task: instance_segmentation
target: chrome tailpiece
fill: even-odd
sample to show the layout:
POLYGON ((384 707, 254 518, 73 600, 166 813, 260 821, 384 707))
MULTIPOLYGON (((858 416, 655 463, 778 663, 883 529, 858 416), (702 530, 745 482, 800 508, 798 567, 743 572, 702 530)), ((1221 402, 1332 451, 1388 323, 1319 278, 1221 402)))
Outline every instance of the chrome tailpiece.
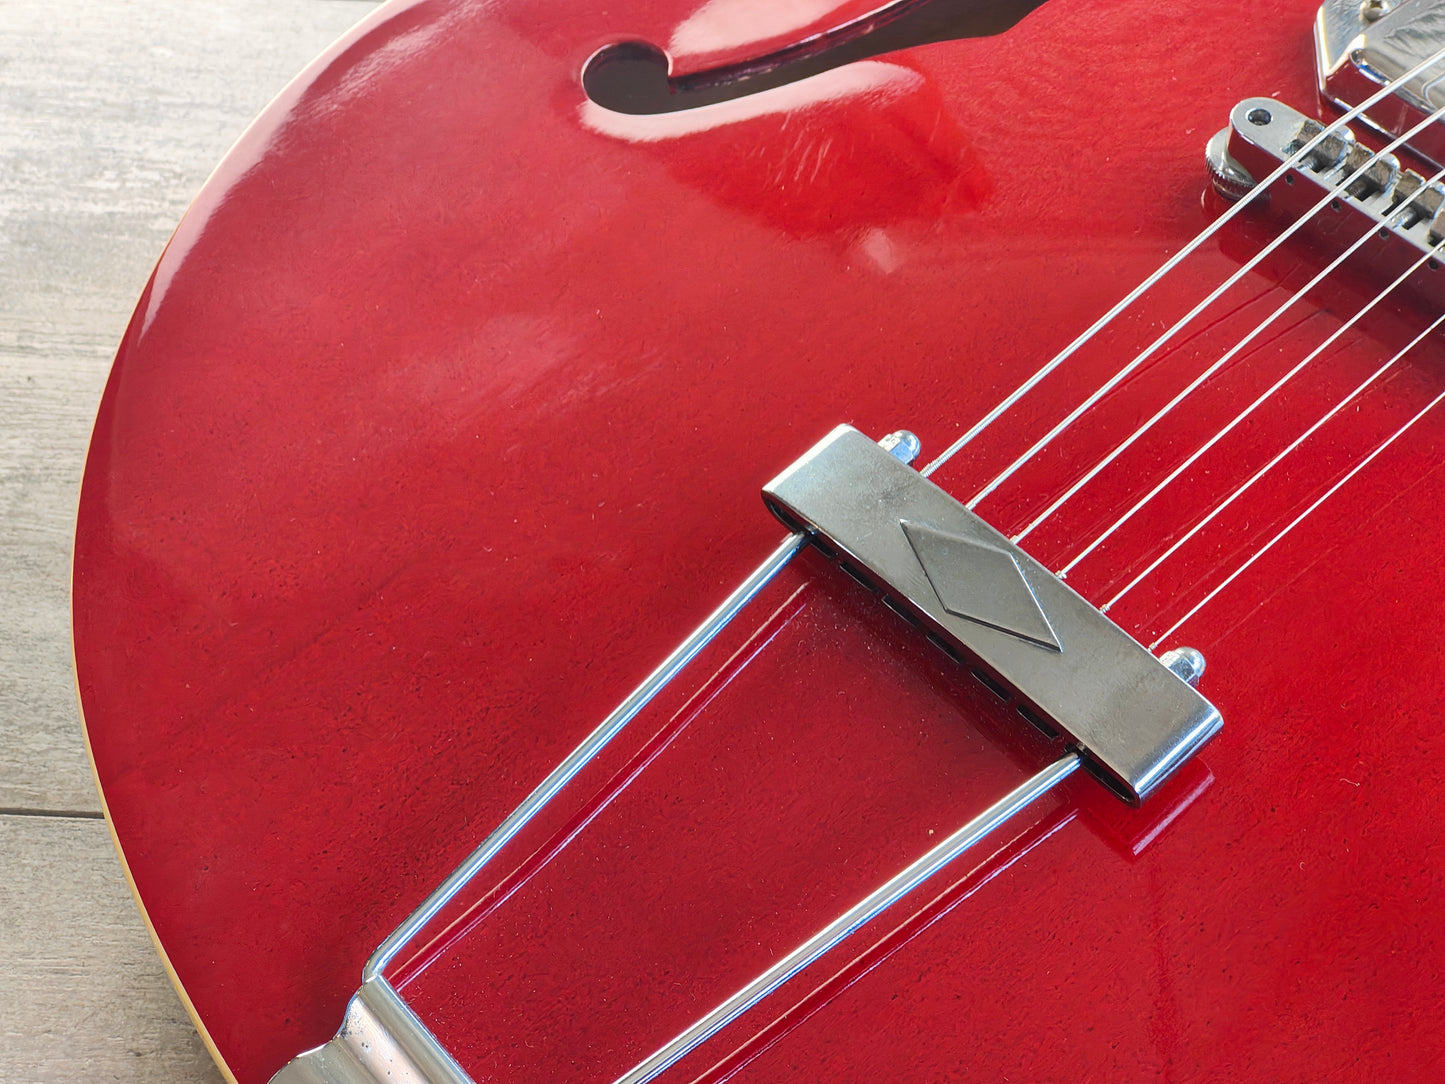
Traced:
POLYGON ((983 684, 1015 706, 1021 716, 1048 732, 1067 735, 1091 771, 1127 801, 1137 805, 1221 727, 1220 713, 1198 692, 1044 567, 959 502, 850 426, 841 426, 763 489, 765 502, 787 527, 806 532, 811 542, 928 636, 936 646, 968 667, 983 684))
POLYGON ((457 1065, 415 1015, 401 1001, 389 984, 373 980, 364 982, 348 1004, 342 1025, 334 1039, 293 1059, 271 1079, 271 1084, 470 1084, 470 1077, 457 1065))
POLYGON ((1055 576, 910 466, 921 450, 917 438, 903 430, 875 443, 850 426, 840 426, 764 488, 764 502, 793 531, 749 577, 571 752, 371 956, 339 1033, 329 1043, 296 1057, 272 1079, 272 1084, 469 1084, 469 1077, 389 982, 385 969, 500 852, 802 549, 811 544, 883 597, 883 601, 1037 727, 1062 741, 1055 760, 978 814, 619 1077, 613 1084, 646 1084, 1062 783, 1083 765, 1128 803, 1138 805, 1221 728, 1221 714, 1193 688, 1205 668, 1202 654, 1185 647, 1157 659, 1055 576))

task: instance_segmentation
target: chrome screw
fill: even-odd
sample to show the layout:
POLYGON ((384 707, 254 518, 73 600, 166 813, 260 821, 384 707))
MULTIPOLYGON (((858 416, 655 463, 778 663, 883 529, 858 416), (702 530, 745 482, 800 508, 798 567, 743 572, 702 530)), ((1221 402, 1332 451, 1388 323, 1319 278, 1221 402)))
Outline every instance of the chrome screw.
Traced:
POLYGON ((921 453, 921 441, 915 434, 906 430, 900 430, 889 434, 878 441, 879 446, 905 464, 911 464, 921 453))
POLYGON ((1188 647, 1180 647, 1165 652, 1160 658, 1161 663, 1192 687, 1197 686, 1205 670, 1206 663, 1204 655, 1196 649, 1188 647))

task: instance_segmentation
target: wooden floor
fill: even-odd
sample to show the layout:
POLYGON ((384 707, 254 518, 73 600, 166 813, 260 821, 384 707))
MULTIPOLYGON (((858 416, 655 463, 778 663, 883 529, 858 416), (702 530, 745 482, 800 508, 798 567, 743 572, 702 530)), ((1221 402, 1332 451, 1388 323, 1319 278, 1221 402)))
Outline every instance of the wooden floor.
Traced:
POLYGON ((220 1081, 153 950, 112 848, 84 750, 70 661, 68 582, 74 507, 90 425, 114 349, 151 266, 185 207, 217 160, 269 98, 314 55, 375 5, 367 0, 0 0, 0 1081, 220 1081))

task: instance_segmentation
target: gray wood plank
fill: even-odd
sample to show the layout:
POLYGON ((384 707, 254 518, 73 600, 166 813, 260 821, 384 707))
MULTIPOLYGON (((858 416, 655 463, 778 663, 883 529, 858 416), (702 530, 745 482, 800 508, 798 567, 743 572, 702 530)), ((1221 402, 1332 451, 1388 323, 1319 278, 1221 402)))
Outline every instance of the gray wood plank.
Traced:
POLYGON ((68 581, 74 509, 86 441, 110 359, 147 274, 188 201, 249 120, 307 61, 375 4, 370 0, 72 0, 0 0, 0 809, 49 812, 42 816, 0 814, 0 1053, 0 1081, 219 1081, 150 944, 101 821, 75 705, 69 643, 68 581))
POLYGON ((131 895, 120 878, 107 827, 97 819, 0 816, 0 853, 5 867, 0 883, 0 1008, 0 1081, 69 1084, 80 1081, 176 1081, 219 1082, 221 1078, 175 994, 137 914, 131 895))

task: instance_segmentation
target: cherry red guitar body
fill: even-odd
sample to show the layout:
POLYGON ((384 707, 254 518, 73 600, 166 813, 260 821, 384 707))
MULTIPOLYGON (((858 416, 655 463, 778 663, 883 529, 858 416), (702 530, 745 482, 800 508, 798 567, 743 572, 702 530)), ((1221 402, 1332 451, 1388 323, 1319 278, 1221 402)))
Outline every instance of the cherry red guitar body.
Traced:
MULTIPOLYGON (((1002 33, 899 50, 716 104, 639 117, 589 103, 579 75, 596 49, 626 39, 668 45, 681 72, 759 57, 865 12, 863 3, 425 1, 385 5, 291 84, 220 165, 163 255, 116 358, 89 453, 75 550, 75 637, 81 699, 106 806, 141 903, 187 1002, 229 1074, 255 1084, 335 1031, 369 952, 782 537, 757 491, 836 424, 916 431, 930 460, 1218 215, 1201 150, 1240 98, 1266 94, 1315 113, 1310 2, 1249 6, 1050 0, 1002 33)), ((1445 387, 1445 352, 1431 337, 1123 596, 1109 615, 1146 645, 1199 647, 1226 728, 1164 793, 1131 811, 1082 774, 952 872, 911 896, 687 1058, 667 1080, 1428 1080, 1445 1072, 1441 535, 1445 415, 1427 411, 1362 469, 1355 469, 1445 387)), ((835 567, 811 552, 796 562, 479 883, 463 920, 396 963, 401 992, 476 1081, 609 1081, 1051 757, 1049 744, 835 567)), ((1073 587, 1102 605, 1435 316, 1419 291, 1390 296, 1070 573, 1073 587)), ((1349 265, 1327 278, 1022 543, 1057 569, 1384 285, 1349 265)), ((1318 271, 1328 255, 1288 242, 977 507, 986 520, 1013 534, 1318 271)), ((960 499, 973 495, 1271 238, 1279 224, 1251 208, 932 476, 960 499)))

